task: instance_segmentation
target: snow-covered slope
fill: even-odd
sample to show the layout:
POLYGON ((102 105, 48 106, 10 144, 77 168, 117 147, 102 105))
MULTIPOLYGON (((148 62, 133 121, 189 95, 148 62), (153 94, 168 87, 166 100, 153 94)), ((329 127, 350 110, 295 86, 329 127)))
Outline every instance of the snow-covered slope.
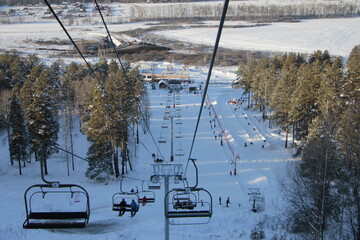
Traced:
MULTIPOLYGON (((230 88, 230 82, 235 79, 235 74, 230 75, 217 71, 212 81, 219 79, 229 83, 213 84, 209 88, 207 104, 202 116, 192 155, 199 169, 199 187, 203 187, 211 193, 213 200, 213 216, 208 224, 198 225, 170 225, 170 239, 249 239, 251 231, 257 223, 262 223, 267 239, 271 239, 276 232, 280 236, 283 231, 279 221, 283 204, 278 181, 283 178, 288 161, 291 161, 290 153, 283 148, 283 136, 266 127, 268 123, 259 121, 261 114, 257 111, 245 110, 243 106, 230 105, 226 103, 230 98, 241 98, 242 90, 230 88), (252 206, 249 202, 249 188, 259 188, 265 199, 265 210, 257 213, 251 211, 252 206), (233 175, 235 167, 232 163, 234 151, 241 157, 236 166, 237 175, 233 175), (214 137, 224 131, 222 146, 220 137, 214 137), (229 196, 230 200, 229 208, 224 203, 229 196), (221 196, 223 204, 218 203, 221 196), (249 147, 243 146, 246 141, 249 147)), ((24 230, 21 225, 25 219, 25 212, 23 194, 28 187, 41 182, 39 174, 39 164, 33 162, 23 169, 23 176, 18 176, 17 166, 9 166, 5 133, 1 132, 0 148, 0 186, 1 190, 0 203, 3 207, 0 222, 0 239, 52 239, 56 240, 91 239, 152 239, 156 240, 164 238, 164 189, 156 190, 156 202, 141 206, 136 216, 131 219, 129 213, 119 218, 112 210, 112 195, 119 191, 119 181, 115 180, 107 183, 93 183, 84 176, 87 162, 77 159, 75 163, 75 172, 71 171, 67 177, 66 160, 64 153, 53 156, 49 163, 49 180, 58 180, 62 183, 72 183, 81 185, 89 192, 90 198, 91 214, 88 226, 82 229, 24 230)), ((181 116, 182 124, 174 124, 174 132, 183 134, 183 138, 174 138, 174 149, 182 148, 185 152, 185 156, 176 156, 173 163, 186 165, 193 134, 201 100, 201 95, 182 91, 175 98, 162 89, 153 90, 148 86, 151 108, 151 131, 156 142, 160 136, 170 139, 169 130, 161 128, 166 107, 170 99, 175 99, 177 106, 170 111, 181 116)), ((134 169, 123 182, 123 191, 129 191, 137 188, 141 190, 142 180, 147 181, 152 173, 152 162, 151 153, 161 153, 168 163, 170 159, 170 144, 158 144, 160 152, 157 151, 150 135, 141 133, 142 144, 137 145, 136 156, 133 161, 134 169)), ((85 158, 87 149, 86 139, 79 131, 75 136, 75 153, 85 158)), ((196 85, 206 80, 206 71, 189 67, 190 78, 197 79, 196 85)), ((194 168, 190 164, 186 174, 190 185, 195 184, 194 168)), ((64 204, 77 204, 69 197, 64 204)), ((170 183, 171 188, 183 186, 170 183)), ((158 70, 168 68, 163 65, 159 65, 158 70)), ((53 206, 42 206, 52 210, 53 206)))

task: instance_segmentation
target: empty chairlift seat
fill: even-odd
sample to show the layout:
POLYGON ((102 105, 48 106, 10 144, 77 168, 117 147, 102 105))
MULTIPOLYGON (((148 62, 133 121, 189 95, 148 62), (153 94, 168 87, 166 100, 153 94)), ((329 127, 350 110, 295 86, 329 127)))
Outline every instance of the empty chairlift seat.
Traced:
POLYGON ((169 198, 167 204, 165 204, 165 217, 169 219, 185 219, 185 221, 180 222, 170 221, 170 224, 176 225, 181 224, 202 224, 207 223, 210 219, 212 215, 212 198, 210 194, 207 190, 200 188, 186 188, 182 189, 174 189, 169 192, 168 193, 165 198, 165 203, 167 198, 169 198), (192 219, 195 218, 199 220, 193 221, 192 219))
POLYGON ((71 184, 40 184, 38 185, 34 185, 28 188, 24 194, 26 213, 26 219, 23 224, 23 228, 28 229, 53 228, 81 228, 85 227, 89 220, 90 213, 89 196, 86 190, 80 186, 71 184))

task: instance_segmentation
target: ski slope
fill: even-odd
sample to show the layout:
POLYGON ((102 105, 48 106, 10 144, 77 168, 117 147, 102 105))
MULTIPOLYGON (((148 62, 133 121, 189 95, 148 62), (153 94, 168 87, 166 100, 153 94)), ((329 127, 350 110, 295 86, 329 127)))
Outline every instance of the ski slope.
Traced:
MULTIPOLYGON (((194 225, 170 225, 170 239, 249 239, 251 231, 258 223, 262 223, 267 239, 271 239, 276 234, 281 235, 284 231, 281 223, 283 203, 279 184, 285 177, 287 166, 292 160, 289 150, 284 149, 284 139, 282 134, 278 134, 276 129, 269 129, 266 122, 260 121, 261 113, 256 110, 245 110, 243 105, 237 106, 226 103, 231 98, 242 98, 241 89, 232 89, 230 85, 236 74, 226 74, 220 71, 214 73, 214 79, 221 79, 224 83, 210 85, 207 102, 202 114, 198 131, 191 157, 195 158, 199 171, 198 187, 204 188, 211 193, 213 202, 213 215, 208 224, 194 225), (255 213, 251 211, 252 206, 249 202, 249 188, 259 188, 265 199, 265 210, 255 213), (239 154, 240 158, 236 165, 237 175, 234 175, 233 153, 239 154), (222 146, 220 137, 214 137, 224 131, 222 146), (224 203, 229 196, 230 200, 229 208, 224 203), (219 197, 222 197, 222 205, 219 204, 219 197), (214 117, 217 121, 214 127, 214 117), (244 146, 245 141, 249 146, 244 146)), ((0 187, 2 191, 0 198, 0 204, 4 206, 0 220, 0 239, 51 239, 55 240, 116 239, 158 240, 164 238, 165 221, 164 214, 164 189, 154 190, 156 201, 140 207, 139 211, 133 219, 128 212, 120 218, 112 209, 112 196, 120 190, 119 179, 114 179, 104 183, 95 183, 83 176, 88 164, 84 161, 75 158, 75 171, 70 170, 70 176, 67 176, 66 163, 66 156, 63 152, 53 156, 49 163, 49 173, 47 180, 57 180, 63 183, 79 184, 89 192, 91 213, 88 227, 81 229, 24 230, 21 225, 25 219, 24 192, 31 185, 41 183, 38 163, 33 162, 23 169, 23 176, 18 176, 17 166, 11 167, 9 163, 5 132, 1 132, 0 151, 0 187)), ((167 163, 170 163, 170 128, 163 129, 165 111, 168 109, 172 115, 180 116, 182 124, 174 124, 174 136, 180 132, 183 138, 174 138, 174 150, 181 148, 185 151, 185 156, 175 156, 175 164, 183 164, 185 170, 201 101, 201 94, 190 93, 185 90, 174 96, 164 89, 151 90, 147 85, 151 107, 151 117, 150 126, 152 135, 140 132, 141 143, 131 150, 134 171, 128 171, 127 177, 123 181, 122 190, 127 191, 145 188, 152 172, 152 153, 161 154, 167 163), (168 141, 164 144, 156 143, 159 137, 166 137, 168 141), (166 108, 175 99, 176 108, 166 108), (158 152, 154 143, 160 148, 158 152)), ((85 158, 88 144, 85 137, 78 131, 74 137, 76 154, 85 158)), ((198 85, 206 79, 206 69, 192 69, 189 73, 198 85)), ((195 169, 190 163, 185 174, 191 187, 195 184, 195 169)), ((177 184, 170 181, 170 189, 185 186, 181 182, 177 184)), ((75 204, 74 199, 68 198, 62 204, 75 204)), ((59 139, 60 146, 64 146, 64 141, 59 139)), ((51 210, 54 206, 41 206, 51 210)), ((200 219, 188 219, 195 222, 200 219)), ((176 223, 177 219, 171 222, 176 223)))

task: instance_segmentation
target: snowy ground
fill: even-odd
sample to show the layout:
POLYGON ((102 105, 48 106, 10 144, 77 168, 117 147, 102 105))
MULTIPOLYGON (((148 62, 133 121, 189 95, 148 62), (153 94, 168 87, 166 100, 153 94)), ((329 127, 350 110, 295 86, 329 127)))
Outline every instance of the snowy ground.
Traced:
MULTIPOLYGON (((231 88, 230 83, 236 78, 235 74, 219 70, 214 73, 209 90, 206 108, 203 112, 192 156, 197 159, 199 170, 199 187, 205 187, 213 196, 213 216, 207 225, 190 225, 170 226, 170 239, 249 239, 249 235, 256 224, 263 223, 266 239, 270 239, 276 234, 281 235, 284 227, 280 224, 284 206, 278 183, 283 180, 289 163, 293 161, 290 151, 284 149, 284 136, 275 129, 269 129, 266 122, 261 122, 261 112, 250 110, 245 110, 243 106, 230 105, 226 103, 230 98, 242 98, 241 90, 231 88), (259 213, 252 213, 249 201, 249 188, 259 188, 265 199, 265 210, 259 213), (237 176, 231 175, 235 167, 232 163, 234 153, 241 157, 236 166, 237 176), (230 206, 219 205, 219 196, 223 201, 230 196, 230 206), (220 143, 221 139, 214 137, 223 132, 223 147, 220 143)), ((41 230, 24 230, 21 225, 25 219, 24 192, 30 186, 41 182, 38 163, 30 163, 23 171, 23 176, 18 176, 17 166, 9 167, 7 140, 5 131, 0 133, 0 203, 3 207, 0 220, 0 239, 42 239, 57 240, 126 239, 155 240, 162 239, 164 235, 164 189, 156 190, 156 202, 142 207, 134 219, 128 215, 119 218, 112 210, 112 195, 119 191, 119 181, 115 180, 105 184, 97 184, 90 181, 83 175, 88 165, 84 160, 75 159, 75 172, 71 171, 68 177, 66 167, 66 155, 61 153, 49 160, 49 180, 58 180, 62 183, 76 183, 87 189, 90 195, 91 212, 90 221, 87 227, 83 229, 41 230)), ((328 19, 303 21, 298 23, 277 23, 265 27, 225 29, 220 43, 225 47, 262 50, 311 52, 318 49, 329 50, 331 54, 346 56, 355 45, 359 43, 359 17, 349 19, 328 19)), ((42 50, 38 51, 39 46, 23 41, 27 39, 67 39, 65 35, 56 23, 0 24, 0 49, 18 49, 25 52, 38 53, 46 58, 52 51, 42 50)), ((176 113, 180 112, 182 124, 175 124, 175 134, 181 133, 184 138, 175 138, 174 150, 181 148, 186 152, 184 157, 175 157, 175 163, 186 164, 201 99, 200 95, 183 91, 175 99, 181 111, 171 110, 176 113)), ((140 180, 148 180, 152 172, 152 165, 151 153, 158 153, 150 135, 141 133, 142 144, 138 145, 134 159, 134 171, 127 176, 140 180)), ((172 98, 166 90, 153 90, 149 88, 151 107, 151 130, 155 140, 161 137, 169 137, 169 130, 161 128, 166 106, 172 98)), ((166 37, 172 38, 180 34, 182 40, 213 45, 216 27, 203 29, 186 29, 166 32, 166 37)), ((81 25, 70 27, 70 34, 83 38, 85 31, 91 33, 90 38, 106 32, 101 26, 81 25)), ((187 74, 199 84, 205 82, 207 70, 198 68, 176 66, 173 68, 187 74)), ((85 158, 88 145, 83 135, 79 132, 74 135, 75 153, 85 158)), ((119 31, 148 26, 144 22, 135 24, 115 24, 109 26, 110 31, 119 31)), ((141 181, 124 179, 123 190, 128 191, 133 188, 141 189, 141 181)), ((168 144, 159 144, 161 153, 168 162, 171 148, 168 144)), ((187 173, 190 185, 194 184, 194 171, 190 164, 187 173)), ((84 202, 77 203, 71 198, 64 199, 61 204, 75 206, 84 202)), ((159 69, 170 69, 165 65, 159 65, 159 69)), ((49 210, 54 209, 52 205, 44 205, 49 210)), ((151 67, 144 64, 142 69, 151 67)), ((59 143, 64 146, 63 139, 59 143)))
MULTIPOLYGON (((275 233, 282 234, 282 226, 279 222, 282 214, 281 209, 283 205, 278 182, 284 177, 288 162, 292 161, 289 151, 283 148, 283 135, 277 133, 276 129, 267 128, 268 123, 260 121, 261 114, 257 111, 245 110, 242 105, 237 106, 226 103, 231 98, 241 98, 242 94, 241 90, 231 88, 230 82, 235 79, 235 74, 223 73, 219 71, 214 74, 212 82, 228 82, 221 84, 212 84, 209 88, 207 104, 202 116, 192 155, 196 159, 199 170, 199 187, 203 187, 211 193, 213 200, 213 216, 208 224, 198 225, 170 225, 170 239, 248 239, 251 231, 257 223, 262 222, 267 239, 271 239, 275 233), (252 212, 248 194, 250 188, 259 188, 265 199, 265 210, 259 213, 252 212), (235 167, 232 163, 234 152, 241 157, 236 166, 237 176, 231 175, 235 167), (228 209, 224 204, 227 197, 231 197, 228 209), (214 137, 224 131, 222 147, 220 137, 214 137), (219 205, 218 197, 222 197, 223 204, 219 205)), ((79 159, 75 159, 75 171, 67 175, 65 154, 61 153, 50 160, 48 180, 58 180, 62 183, 72 183, 82 185, 90 193, 91 214, 88 226, 83 229, 23 230, 21 225, 25 219, 25 212, 23 194, 28 187, 41 182, 38 163, 30 163, 23 171, 23 176, 18 176, 17 166, 9 167, 5 132, 1 132, 0 144, 0 187, 2 191, 0 203, 3 207, 0 223, 0 239, 76 239, 152 239, 156 240, 164 238, 164 190, 155 190, 156 202, 142 207, 134 218, 130 218, 129 213, 120 218, 111 210, 113 193, 119 192, 119 181, 115 180, 105 184, 97 184, 90 181, 83 175, 88 163, 79 159)), ((186 165, 187 159, 201 100, 201 95, 183 91, 174 97, 163 89, 151 90, 148 85, 151 105, 151 131, 156 142, 160 137, 167 137, 167 144, 158 144, 160 152, 158 152, 149 134, 141 134, 142 144, 138 144, 134 165, 135 170, 126 175, 138 180, 123 179, 123 191, 129 191, 133 188, 141 190, 142 180, 147 181, 152 173, 152 165, 151 153, 161 153, 168 163, 170 159, 169 130, 160 127, 169 121, 164 121, 165 106, 175 100, 176 108, 171 108, 172 115, 180 114, 182 124, 176 124, 178 118, 174 118, 174 152, 180 148, 186 152, 184 157, 175 156, 174 163, 186 165), (184 138, 176 138, 181 133, 184 138)), ((83 135, 78 132, 75 136, 75 154, 86 157, 87 144, 83 135)), ((196 68, 187 68, 188 74, 199 84, 206 80, 206 71, 196 68)), ((190 186, 194 184, 194 168, 189 164, 187 175, 190 186)), ((69 197, 61 201, 64 206, 81 205, 69 197)), ((49 210, 56 208, 49 203, 43 207, 41 197, 36 204, 49 210)), ((160 65, 157 70, 168 68, 160 65)), ((171 184, 171 188, 183 186, 171 184)), ((188 219, 196 222, 201 220, 197 219, 188 219)))
MULTIPOLYGON (((304 20, 297 22, 276 22, 264 26, 250 27, 252 23, 241 21, 226 21, 224 25, 230 27, 223 30, 220 46, 225 48, 277 52, 290 52, 311 53, 317 50, 327 50, 333 55, 347 57, 354 46, 359 44, 360 34, 360 17, 355 18, 304 20)), ((64 51, 73 48, 64 32, 55 20, 48 19, 40 22, 35 21, 27 23, 0 24, 0 49, 7 50, 15 49, 21 52, 30 53, 35 53, 42 57, 57 56, 59 50, 64 51), (67 41, 69 45, 49 45, 35 44, 39 40, 45 41, 54 40, 58 41, 63 40, 67 41)), ((198 24, 185 24, 182 29, 151 32, 145 34, 154 33, 161 37, 169 39, 213 46, 216 35, 218 23, 217 21, 205 21, 202 29, 198 24)), ((81 41, 95 40, 107 33, 100 21, 100 17, 92 12, 88 18, 76 18, 76 22, 70 26, 63 20, 69 33, 81 47, 81 41)), ((115 24, 112 18, 106 17, 109 29, 115 39, 125 38, 118 34, 124 31, 148 28, 155 25, 171 27, 165 22, 144 22, 115 24)), ((131 18, 133 12, 139 10, 130 11, 128 5, 115 5, 113 14, 119 13, 122 18, 131 18)))
MULTIPOLYGON (((255 27, 235 28, 224 28, 222 36, 220 46, 225 48, 262 51, 289 52, 312 53, 317 50, 328 51, 333 55, 337 55, 347 57, 350 52, 355 45, 359 44, 360 34, 360 18, 348 18, 344 19, 328 19, 306 20, 289 23, 285 22, 273 23, 269 25, 255 27)), ((186 28, 188 29, 160 31, 155 33, 169 39, 178 40, 207 45, 212 45, 216 36, 217 29, 199 28, 186 28)))

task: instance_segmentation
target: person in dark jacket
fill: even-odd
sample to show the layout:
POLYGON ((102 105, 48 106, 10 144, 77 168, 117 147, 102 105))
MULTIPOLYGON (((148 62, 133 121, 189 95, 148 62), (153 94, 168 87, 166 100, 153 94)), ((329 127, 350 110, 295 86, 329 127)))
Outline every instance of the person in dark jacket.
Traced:
POLYGON ((126 199, 122 199, 122 200, 119 205, 120 205, 119 217, 120 216, 122 216, 125 212, 127 204, 125 200, 126 199))
POLYGON ((135 216, 135 215, 138 210, 138 205, 137 204, 133 199, 130 205, 131 211, 131 217, 135 216))

